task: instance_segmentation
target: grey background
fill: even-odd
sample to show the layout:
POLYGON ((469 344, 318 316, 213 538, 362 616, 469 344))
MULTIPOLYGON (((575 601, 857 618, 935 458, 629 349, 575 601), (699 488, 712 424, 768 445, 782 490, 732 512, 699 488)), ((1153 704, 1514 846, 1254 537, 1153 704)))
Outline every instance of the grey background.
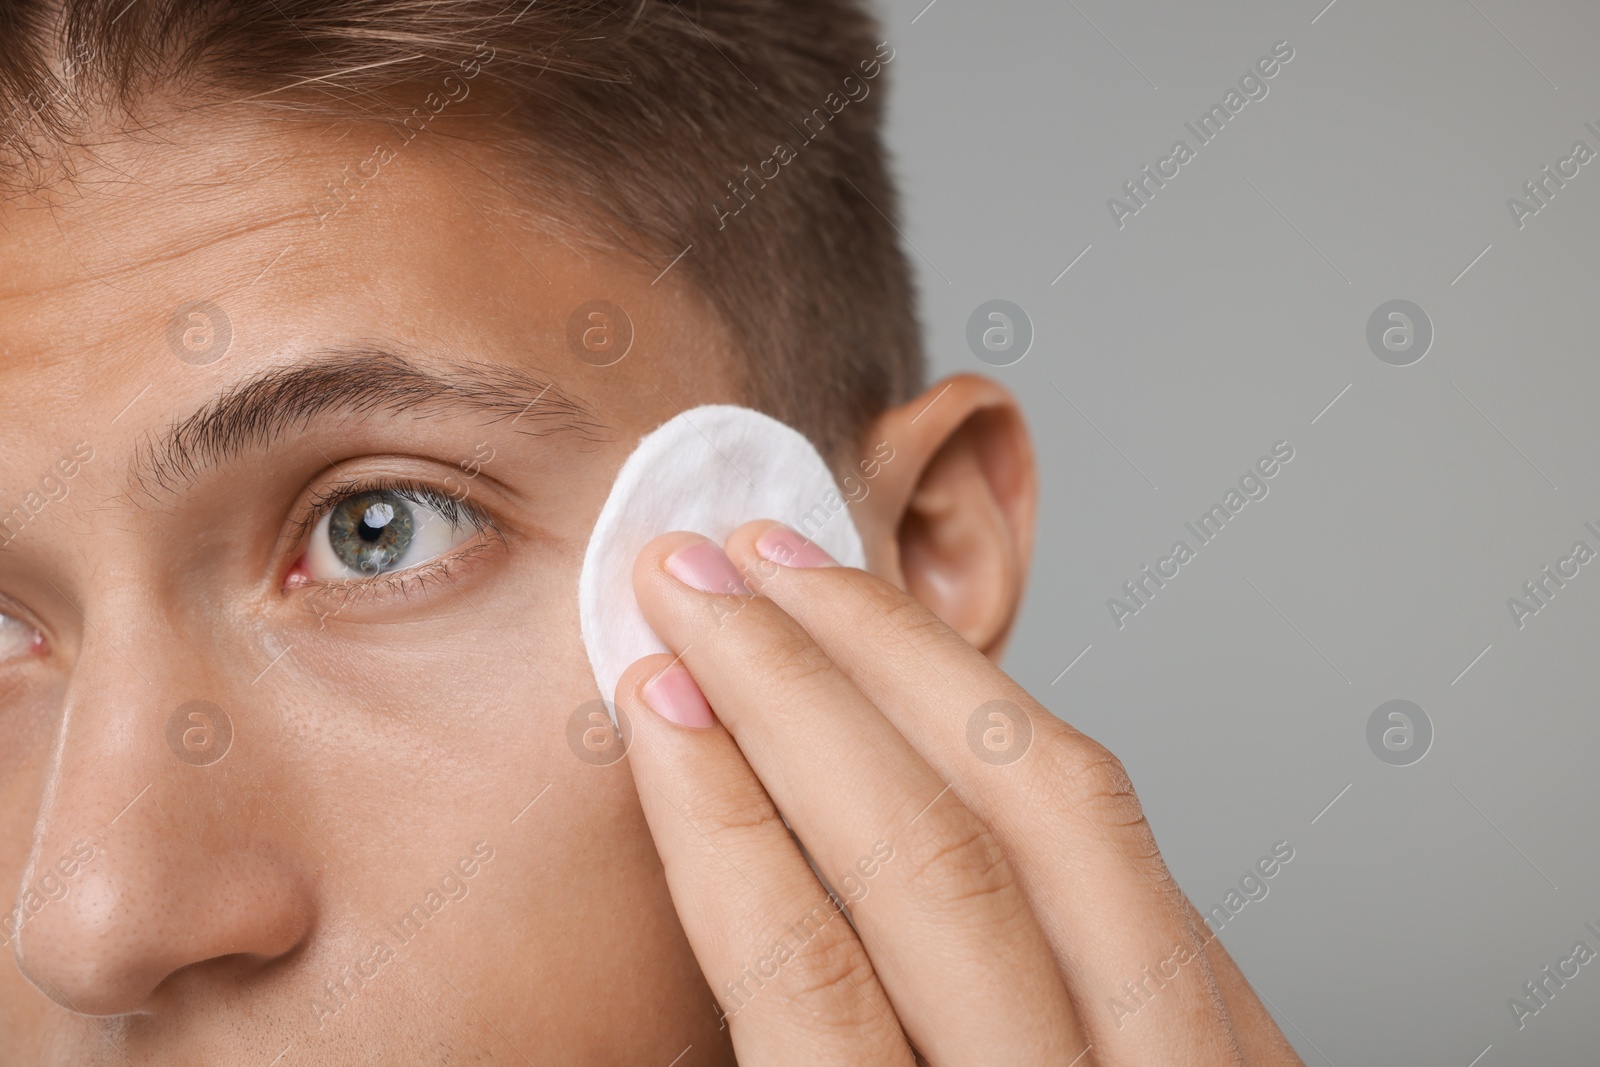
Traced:
POLYGON ((1506 600, 1598 527, 1594 274, 1600 227, 1600 159, 1588 165, 1519 231, 1505 202, 1581 139, 1600 152, 1584 121, 1600 122, 1600 8, 1577 2, 1327 0, 1125 3, 1108 0, 895 0, 878 7, 891 44, 891 133, 934 372, 987 371, 1021 394, 1039 444, 1043 497, 1035 575, 1007 667, 1047 705, 1118 752, 1131 771, 1172 869, 1203 911, 1280 839, 1296 856, 1221 934, 1309 1064, 1593 1064, 1600 1030, 1600 961, 1590 964, 1519 1032, 1506 1001, 1583 939, 1600 951, 1600 866, 1594 836, 1600 561, 1585 567, 1519 632, 1506 600), (1269 488, 1119 631, 1105 602, 1176 539, 1279 439, 1296 450, 1269 488), (1296 57, 1120 231, 1105 203, 1179 137, 1280 39, 1296 57), (1013 367, 987 369, 965 345, 968 314, 995 297, 1023 306, 1036 330, 1031 353, 1013 367), (1409 368, 1380 363, 1364 339, 1369 314, 1397 297, 1417 302, 1434 322, 1433 350, 1409 368), (1368 716, 1396 697, 1417 702, 1434 724, 1432 751, 1410 767, 1380 762, 1365 741, 1368 716))

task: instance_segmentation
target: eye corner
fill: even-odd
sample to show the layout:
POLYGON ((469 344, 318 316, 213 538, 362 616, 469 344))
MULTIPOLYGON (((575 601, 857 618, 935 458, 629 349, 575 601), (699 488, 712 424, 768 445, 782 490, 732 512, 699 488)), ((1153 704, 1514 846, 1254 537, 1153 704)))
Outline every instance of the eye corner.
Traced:
POLYGON ((306 551, 302 551, 285 574, 281 584, 283 590, 288 591, 297 589, 313 584, 314 580, 309 573, 306 551))
POLYGON ((30 659, 41 659, 49 655, 51 648, 49 639, 41 628, 23 618, 5 611, 0 605, 0 665, 30 659))

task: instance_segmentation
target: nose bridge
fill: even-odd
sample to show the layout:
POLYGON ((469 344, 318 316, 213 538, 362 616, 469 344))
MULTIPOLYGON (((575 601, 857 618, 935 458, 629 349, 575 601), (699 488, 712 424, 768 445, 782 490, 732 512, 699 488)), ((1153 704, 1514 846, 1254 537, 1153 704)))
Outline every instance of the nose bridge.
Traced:
POLYGON ((40 842, 59 826, 72 825, 79 832, 105 833, 121 821, 137 796, 171 774, 172 747, 163 745, 163 723, 172 721, 180 700, 215 687, 207 656, 175 631, 171 620, 151 608, 146 586, 125 574, 103 580, 103 589, 77 608, 84 629, 67 684, 36 837, 40 842))
POLYGON ((153 620, 137 592, 123 588, 83 608, 84 633, 68 685, 18 908, 5 932, 23 972, 40 990, 69 1009, 96 1016, 137 1010, 168 975, 184 967, 238 952, 271 958, 291 948, 307 925, 304 867, 297 866, 295 845, 257 812, 256 790, 235 749, 235 733, 243 714, 206 651, 207 636, 183 634, 169 619, 153 620))

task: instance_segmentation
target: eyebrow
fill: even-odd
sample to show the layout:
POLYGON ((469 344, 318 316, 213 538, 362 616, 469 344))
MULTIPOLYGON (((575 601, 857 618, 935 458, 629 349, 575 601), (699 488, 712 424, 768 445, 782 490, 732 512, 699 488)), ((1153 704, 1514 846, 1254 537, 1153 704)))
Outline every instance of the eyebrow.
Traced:
POLYGON ((204 470, 235 460, 254 450, 266 450, 290 429, 303 431, 314 419, 331 414, 448 418, 463 414, 477 414, 488 424, 509 423, 514 432, 530 436, 566 435, 592 442, 608 441, 607 430, 590 405, 559 389, 552 380, 492 364, 449 362, 427 371, 396 353, 381 348, 356 347, 328 351, 306 363, 269 370, 225 390, 196 412, 179 421, 157 440, 148 441, 134 454, 132 476, 135 484, 173 491, 194 480, 204 470))

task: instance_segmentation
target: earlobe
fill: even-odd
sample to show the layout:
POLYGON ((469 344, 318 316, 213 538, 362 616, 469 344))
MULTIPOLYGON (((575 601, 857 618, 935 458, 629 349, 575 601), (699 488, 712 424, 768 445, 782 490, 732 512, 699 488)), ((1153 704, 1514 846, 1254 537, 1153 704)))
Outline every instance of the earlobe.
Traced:
POLYGON ((959 375, 938 384, 913 401, 884 413, 869 430, 864 452, 892 450, 894 458, 882 464, 870 492, 853 507, 872 569, 913 594, 974 646, 995 658, 1000 654, 1019 607, 1031 557, 1037 491, 1036 471, 1027 429, 1015 399, 999 384, 974 375, 959 375))

